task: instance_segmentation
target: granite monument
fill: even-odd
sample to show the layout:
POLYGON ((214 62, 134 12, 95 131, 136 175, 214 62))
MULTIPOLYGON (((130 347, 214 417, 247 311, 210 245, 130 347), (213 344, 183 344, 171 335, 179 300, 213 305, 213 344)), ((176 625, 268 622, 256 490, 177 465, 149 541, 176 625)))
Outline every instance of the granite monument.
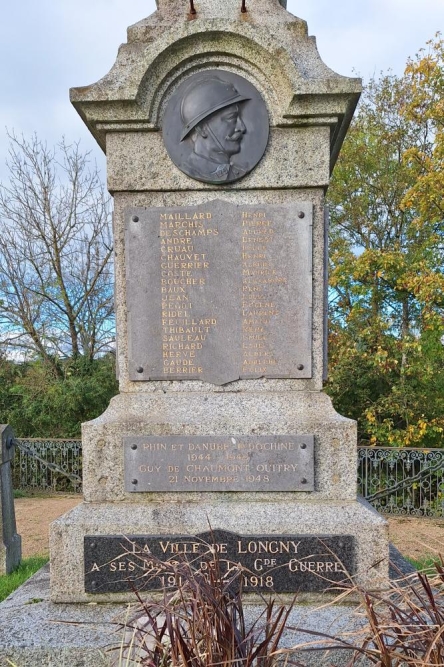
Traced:
POLYGON ((114 67, 99 83, 70 91, 73 104, 107 156, 108 187, 114 198, 117 353, 120 391, 103 415, 82 426, 84 502, 51 525, 51 597, 54 602, 94 602, 132 599, 130 579, 151 590, 144 573, 144 552, 161 558, 200 557, 203 543, 218 551, 225 562, 241 562, 247 569, 246 594, 276 592, 316 597, 350 573, 364 586, 379 587, 388 579, 387 523, 356 495, 356 423, 337 414, 322 387, 326 372, 326 270, 328 217, 325 212, 325 191, 361 91, 361 80, 337 75, 322 62, 304 21, 289 14, 278 0, 254 0, 243 13, 239 0, 199 0, 193 15, 185 0, 158 0, 157 12, 128 29, 128 42, 121 47, 114 67))

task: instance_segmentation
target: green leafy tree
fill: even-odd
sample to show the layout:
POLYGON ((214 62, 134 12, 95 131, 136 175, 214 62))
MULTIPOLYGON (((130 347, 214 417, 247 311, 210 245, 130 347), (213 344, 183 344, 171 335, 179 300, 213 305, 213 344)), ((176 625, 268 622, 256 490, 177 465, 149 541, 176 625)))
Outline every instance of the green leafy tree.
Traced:
POLYGON ((18 437, 49 437, 62 438, 79 437, 81 423, 97 417, 106 409, 111 398, 116 394, 118 389, 115 374, 114 355, 108 354, 92 361, 82 357, 61 363, 62 375, 53 371, 52 367, 43 361, 38 361, 26 364, 10 388, 9 393, 11 399, 7 415, 8 420, 18 437))
POLYGON ((431 138, 428 150, 423 150, 421 146, 413 146, 406 152, 405 159, 415 175, 415 182, 404 199, 404 204, 407 209, 415 208, 417 212, 416 224, 419 228, 425 227, 425 234, 433 236, 442 262, 443 258, 444 220, 444 41, 439 33, 434 41, 428 42, 428 48, 421 51, 415 60, 409 61, 406 70, 406 77, 411 87, 411 96, 403 114, 409 121, 427 125, 431 138))
POLYGON ((16 381, 19 379, 21 370, 19 365, 10 360, 6 357, 0 354, 0 423, 9 423, 9 417, 14 408, 17 399, 12 389, 16 381))
POLYGON ((444 292, 442 238, 442 151, 439 123, 441 87, 444 63, 441 43, 438 39, 427 56, 420 54, 416 60, 409 63, 404 76, 385 75, 370 81, 336 167, 330 191, 331 219, 330 273, 331 277, 330 329, 331 371, 328 388, 339 411, 358 420, 360 443, 403 446, 439 446, 443 443, 444 421, 444 348, 442 344, 444 292), (425 56, 430 75, 427 81, 423 73, 425 56), (430 107, 434 112, 421 113, 420 107, 430 107))

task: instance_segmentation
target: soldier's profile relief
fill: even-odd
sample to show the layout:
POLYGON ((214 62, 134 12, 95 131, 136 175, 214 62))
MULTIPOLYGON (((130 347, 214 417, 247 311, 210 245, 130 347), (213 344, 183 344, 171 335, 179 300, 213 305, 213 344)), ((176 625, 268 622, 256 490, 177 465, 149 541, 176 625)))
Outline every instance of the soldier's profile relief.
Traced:
POLYGON ((216 77, 193 83, 184 95, 181 105, 181 119, 183 123, 181 142, 189 136, 193 144, 193 149, 184 165, 185 171, 194 178, 215 181, 227 181, 239 178, 247 172, 247 168, 242 165, 232 165, 231 160, 232 156, 240 152, 242 139, 247 130, 241 116, 242 103, 249 99, 239 93, 233 85, 216 77))
POLYGON ((173 162, 185 173, 194 179, 209 183, 220 184, 236 181, 252 170, 262 156, 266 146, 269 128, 268 115, 265 104, 257 90, 247 81, 232 73, 216 70, 208 70, 202 73, 192 75, 176 92, 170 102, 165 115, 163 130, 165 146, 173 162))

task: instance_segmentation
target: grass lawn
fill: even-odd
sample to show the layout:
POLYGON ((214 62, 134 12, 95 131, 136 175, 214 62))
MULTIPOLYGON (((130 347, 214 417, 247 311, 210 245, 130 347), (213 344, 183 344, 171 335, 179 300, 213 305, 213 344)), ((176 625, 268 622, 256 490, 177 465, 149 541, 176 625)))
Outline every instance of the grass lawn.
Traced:
POLYGON ((424 555, 422 558, 414 559, 409 557, 405 557, 407 561, 411 563, 418 571, 423 572, 430 576, 431 575, 435 575, 437 571, 433 563, 437 563, 441 564, 441 560, 439 556, 428 555, 424 555))
POLYGON ((44 565, 48 562, 49 558, 46 556, 37 556, 24 559, 18 568, 12 574, 0 576, 0 602, 8 597, 11 593, 28 579, 44 565))

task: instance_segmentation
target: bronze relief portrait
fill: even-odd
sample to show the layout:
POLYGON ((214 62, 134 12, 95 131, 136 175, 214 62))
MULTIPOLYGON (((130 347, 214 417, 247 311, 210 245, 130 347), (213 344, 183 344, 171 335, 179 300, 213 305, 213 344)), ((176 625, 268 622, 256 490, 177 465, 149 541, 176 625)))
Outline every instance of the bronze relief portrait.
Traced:
POLYGON ((208 70, 192 75, 181 84, 168 102, 162 125, 163 140, 168 154, 176 166, 193 179, 212 184, 226 184, 240 179, 254 169, 264 154, 269 134, 269 122, 267 108, 259 92, 249 81, 234 73, 222 70, 208 70))

